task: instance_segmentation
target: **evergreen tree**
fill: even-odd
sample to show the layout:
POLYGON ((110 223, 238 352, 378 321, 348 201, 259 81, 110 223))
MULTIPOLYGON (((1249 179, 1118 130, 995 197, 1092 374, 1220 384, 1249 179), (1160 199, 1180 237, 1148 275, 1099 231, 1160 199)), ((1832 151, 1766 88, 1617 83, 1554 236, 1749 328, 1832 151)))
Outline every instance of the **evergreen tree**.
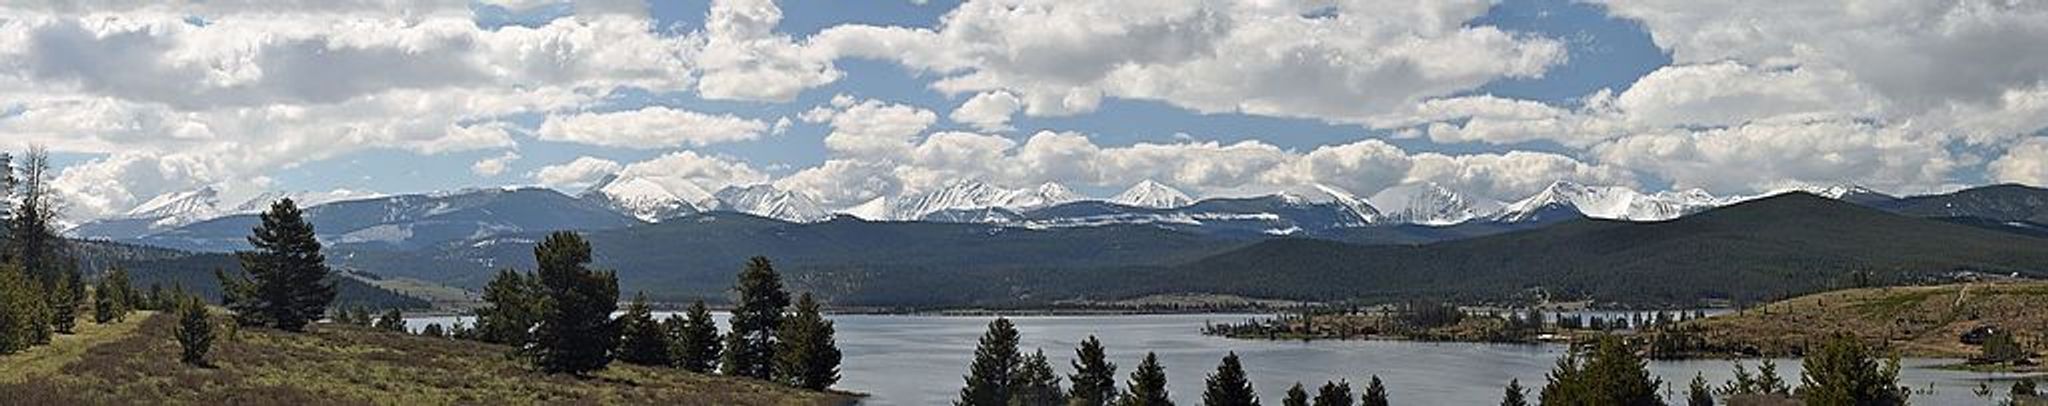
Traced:
POLYGON ((1283 401, 1283 406, 1310 406, 1310 402, 1309 397, 1304 387, 1300 382, 1296 382, 1289 388, 1283 401))
POLYGON ((248 241, 255 250, 238 253, 242 264, 253 284, 247 292, 252 296, 237 298, 238 312, 248 311, 257 313, 260 321, 269 326, 289 331, 303 331, 307 324, 325 315, 336 294, 336 287, 312 224, 304 219, 303 213, 291 199, 281 199, 260 216, 262 224, 253 230, 248 241))
POLYGON ((357 306, 350 313, 349 324, 364 327, 373 327, 375 318, 367 307, 357 306))
POLYGON ((379 317, 374 323, 373 328, 386 331, 402 333, 406 332, 403 316, 399 309, 389 309, 379 317))
POLYGON ((118 321, 119 317, 118 300, 110 292, 107 281, 103 279, 94 289, 93 298, 93 311, 95 323, 106 324, 118 321))
POLYGON ((78 316, 78 312, 84 299, 85 291, 81 278, 75 267, 65 266, 61 274, 59 282, 54 289, 49 292, 52 309, 52 330, 57 333, 69 335, 74 333, 78 316))
POLYGON ((174 334, 181 348, 181 361, 188 364, 200 366, 206 366, 205 356, 211 349, 213 338, 213 326, 208 316, 206 306, 196 297, 189 297, 180 300, 176 311, 179 322, 174 328, 174 334))
POLYGON ((484 288, 482 299, 486 304, 475 310, 477 335, 484 342, 509 345, 524 349, 532 340, 533 329, 539 322, 542 311, 541 287, 538 277, 510 269, 500 271, 484 288))
POLYGON ((115 321, 124 321, 127 314, 132 310, 138 307, 137 303, 141 302, 143 299, 132 286, 128 273, 124 267, 116 265, 108 269, 101 279, 97 289, 103 290, 113 306, 112 310, 115 321))
POLYGON ((555 232, 533 250, 539 267, 537 274, 543 294, 541 317, 533 336, 535 360, 541 370, 550 373, 566 373, 581 376, 606 367, 611 361, 610 352, 616 348, 619 335, 610 315, 617 309, 618 287, 615 273, 597 271, 587 268, 592 258, 590 246, 583 238, 573 232, 555 232))
POLYGON ((1108 361, 1105 348, 1097 337, 1091 335, 1080 344, 1076 351, 1076 359, 1070 362, 1075 372, 1068 377, 1072 387, 1068 396, 1070 406, 1107 406, 1113 404, 1117 395, 1116 382, 1116 366, 1108 361))
POLYGON ((1314 399, 1314 406, 1352 406, 1354 403, 1354 398, 1348 382, 1342 380, 1335 382, 1328 382, 1322 386, 1314 399))
POLYGON ((1539 398, 1541 404, 1644 406, 1665 404, 1656 392, 1662 382, 1649 376, 1645 361, 1640 358, 1618 337, 1606 336, 1599 339, 1581 364, 1578 353, 1584 349, 1575 349, 1559 360, 1539 398))
POLYGON ((803 293, 798 300, 792 315, 784 320, 777 334, 776 364, 775 369, 776 380, 790 386, 814 390, 827 390, 840 379, 839 367, 843 356, 836 346, 834 324, 823 316, 821 306, 810 293, 803 293))
POLYGON ((67 242, 57 231, 56 222, 61 216, 62 203, 53 185, 54 173, 46 149, 35 145, 23 156, 19 166, 1 171, 11 174, 0 183, 5 183, 14 198, 6 220, 6 238, 0 242, 0 261, 19 265, 30 281, 37 283, 40 291, 54 291, 61 281, 64 265, 72 261, 66 260, 67 242))
POLYGON ((171 306, 166 304, 169 300, 161 284, 153 281, 145 294, 143 300, 131 304, 130 308, 136 310, 141 310, 164 311, 169 310, 171 306))
POLYGON ((1800 393, 1805 402, 1810 405, 1905 405, 1910 391, 1898 385, 1899 362, 1895 357, 1881 366, 1875 358, 1875 351, 1853 336, 1838 335, 1823 343, 1817 352, 1806 358, 1800 393))
POLYGON ((435 338, 445 338, 447 335, 442 326, 438 323, 431 323, 423 328, 420 333, 421 336, 435 338))
POLYGON ((616 320, 621 336, 617 356, 620 361, 632 364, 652 366, 669 366, 671 361, 668 355, 668 341, 665 332, 653 318, 651 308, 644 294, 639 292, 628 305, 624 313, 616 320))
POLYGON ((1504 391, 1503 399, 1500 404, 1502 406, 1529 406, 1526 399, 1527 393, 1527 389, 1521 386, 1518 379, 1513 379, 1504 391))
POLYGON ((1713 406, 1715 402, 1708 383, 1702 374, 1696 373, 1695 379, 1691 381, 1688 390, 1688 406, 1713 406))
POLYGON ((782 324, 783 310, 790 305, 790 299, 770 261, 764 257, 753 257, 739 275, 736 287, 739 297, 730 320, 731 327, 725 347, 723 369, 727 375, 765 380, 772 378, 775 356, 775 334, 782 324))
POLYGON ((1129 389, 1120 399, 1120 404, 1124 406, 1172 406, 1167 389, 1167 377, 1163 367, 1159 364, 1156 354, 1148 352, 1145 357, 1134 370, 1127 385, 1129 389))
POLYGON ((1369 383, 1359 402, 1360 406, 1388 406, 1388 396, 1387 391, 1378 375, 1372 375, 1370 379, 1369 383))
POLYGON ((1239 358, 1233 351, 1226 355, 1218 366, 1216 371, 1207 378, 1205 390, 1203 394, 1203 406, 1257 406, 1259 402, 1253 387, 1247 379, 1239 358))
POLYGON ((1757 387, 1761 394, 1784 395, 1788 395, 1790 391, 1789 385, 1780 376, 1777 371, 1777 367, 1774 360, 1769 359, 1763 359, 1760 364, 1758 377, 1756 383, 1757 387))
POLYGON ((1059 406, 1064 402, 1060 379, 1041 349, 1025 357, 1012 380, 1015 385, 1010 406, 1059 406))
POLYGON ((1000 317, 989 324, 987 330, 980 340, 959 398, 955 403, 956 406, 1006 406, 1016 390, 1013 380, 1022 363, 1022 357, 1018 350, 1019 334, 1010 321, 1000 317))
POLYGON ((0 354, 13 353, 43 342, 49 333, 46 312, 47 301, 43 297, 38 285, 29 278, 19 265, 8 263, 0 263, 0 354))
POLYGON ((716 369, 722 350, 720 335, 710 312, 702 300, 693 303, 687 312, 687 318, 671 317, 669 327, 676 347, 672 349, 678 367, 692 372, 709 373, 716 369))

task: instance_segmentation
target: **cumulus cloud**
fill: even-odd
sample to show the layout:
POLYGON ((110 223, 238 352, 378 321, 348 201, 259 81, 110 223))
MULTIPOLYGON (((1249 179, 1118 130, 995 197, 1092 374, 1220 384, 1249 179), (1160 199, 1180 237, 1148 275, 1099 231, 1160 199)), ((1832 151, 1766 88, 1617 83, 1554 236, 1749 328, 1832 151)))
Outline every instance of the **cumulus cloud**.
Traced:
POLYGON ((949 118, 955 122, 971 125, 983 131, 1007 131, 1012 129, 1008 124, 1014 114, 1022 107, 1021 102, 1015 95, 1005 91, 983 92, 968 100, 950 114, 949 118))
POLYGON ((521 155, 514 151, 507 151, 504 154, 480 160, 474 163, 471 167, 471 172, 476 175, 488 177, 496 176, 502 174, 508 170, 511 163, 522 158, 521 155))
POLYGON ((601 113, 587 112, 549 115, 536 132, 539 139, 580 143, 603 146, 643 149, 657 149, 684 146, 698 146, 755 139, 768 129, 768 124, 759 120, 741 118, 733 115, 714 115, 659 106, 650 106, 635 110, 601 113))
POLYGON ((618 171, 621 176, 649 179, 672 190, 682 190, 692 187, 711 192, 730 186, 740 186, 765 183, 769 180, 768 176, 745 162, 732 157, 705 155, 690 151, 681 151, 663 155, 659 157, 626 165, 618 171))
POLYGON ((546 187, 574 192, 586 189, 607 176, 617 173, 623 166, 618 162, 600 158, 585 156, 565 163, 541 167, 528 176, 546 187))
POLYGON ((803 90, 835 81, 843 75, 830 64, 834 56, 828 50, 804 46, 788 36, 773 31, 782 18, 782 13, 772 0, 712 0, 703 35, 696 39, 695 57, 703 72, 696 89, 705 98, 762 101, 789 101, 803 90))
POLYGON ((1989 164, 1990 175, 1995 181, 2026 184, 2038 187, 2048 187, 2048 137, 2032 137, 2007 150, 2005 154, 1989 164))
POLYGON ((1053 2, 982 0, 960 4, 935 30, 844 26, 825 30, 811 39, 812 45, 837 55, 888 59, 919 69, 947 74, 934 87, 949 93, 1009 91, 1025 104, 1024 113, 1041 116, 1092 112, 1103 97, 1155 100, 1204 112, 1233 112, 1345 122, 1358 122, 1380 110, 1473 88, 1499 78, 1536 77, 1564 59, 1564 44, 1552 39, 1508 33, 1492 27, 1463 24, 1485 12, 1491 4, 1481 1, 1437 1, 1385 7, 1364 2, 1310 3, 1222 3, 1171 1, 1053 2))

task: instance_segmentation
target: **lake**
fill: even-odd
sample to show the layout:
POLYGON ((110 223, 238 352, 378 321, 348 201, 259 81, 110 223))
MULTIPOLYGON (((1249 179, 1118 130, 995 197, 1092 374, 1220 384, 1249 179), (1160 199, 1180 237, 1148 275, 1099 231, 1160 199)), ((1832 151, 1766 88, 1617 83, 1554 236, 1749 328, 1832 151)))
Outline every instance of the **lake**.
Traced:
MULTIPOLYGON (((1275 404, 1295 381, 1301 381, 1311 392, 1326 380, 1348 379, 1361 392, 1370 375, 1378 374, 1386 384, 1393 404, 1444 405, 1498 405, 1504 385, 1516 378, 1531 390, 1531 402, 1564 346, 1536 345, 1375 341, 1282 341, 1236 340, 1198 334, 1205 322, 1239 322, 1258 315, 1201 315, 1040 316, 1011 318, 1022 335, 1023 350, 1043 349, 1063 375, 1072 371, 1068 364, 1079 341, 1092 334, 1103 340, 1122 379, 1148 350, 1157 352, 1168 373, 1170 393, 1180 404, 1198 404, 1204 380, 1227 352, 1237 352, 1262 399, 1275 404)), ((834 315, 838 343, 845 355, 840 389, 870 394, 867 405, 945 405, 956 397, 977 341, 993 317, 902 315, 834 315)), ((1913 396, 1914 404, 1962 405, 1991 403, 1972 393, 1982 380, 2011 377, 1925 368, 1953 361, 1914 359, 1905 361, 1902 382, 1920 391, 1913 396)), ((1653 362, 1650 369, 1668 385, 1667 400, 1682 402, 1685 385, 1699 372, 1715 385, 1732 378, 1732 362, 1715 360, 1653 362)), ((1795 386, 1800 378, 1797 360, 1779 360, 1780 374, 1795 386)), ((465 322, 454 317, 408 318, 408 326, 416 329, 431 323, 465 322)), ((1993 382, 2001 393, 2011 382, 1993 382)))

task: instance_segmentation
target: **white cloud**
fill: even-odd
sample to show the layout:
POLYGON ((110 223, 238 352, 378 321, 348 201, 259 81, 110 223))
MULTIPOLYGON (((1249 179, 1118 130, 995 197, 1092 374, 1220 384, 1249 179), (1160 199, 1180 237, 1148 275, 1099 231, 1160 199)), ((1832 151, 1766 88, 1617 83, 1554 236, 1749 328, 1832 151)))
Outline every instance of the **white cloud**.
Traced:
POLYGON ((202 186, 229 180, 228 172, 218 160, 196 155, 171 155, 161 156, 144 153, 120 153, 64 168, 53 181, 53 186, 62 192, 70 214, 75 218, 94 218, 120 214, 136 205, 160 195, 194 189, 202 186))
POLYGON ((695 39, 697 46, 694 56, 703 72, 697 87, 698 93, 709 99, 722 99, 787 102, 803 90, 835 81, 843 75, 830 65, 833 56, 821 50, 799 45, 789 36, 773 31, 782 18, 781 10, 770 0, 712 0, 703 35, 695 39))
POLYGON ((471 167, 471 172, 479 176, 492 177, 502 174, 508 170, 511 163, 521 159, 521 155, 514 151, 508 151, 501 155, 480 160, 474 163, 471 167))
POLYGON ((2000 182, 2020 183, 2040 187, 2048 187, 2048 137, 2031 137, 2008 149, 2005 154, 1989 164, 1989 171, 1993 180, 2000 182))
POLYGON ((491 122, 466 125, 449 125, 443 137, 422 141, 415 149, 424 154, 436 154, 451 152, 510 147, 516 146, 517 142, 511 136, 511 124, 500 122, 491 122))
POLYGON ((971 125, 983 131, 1007 131, 1012 129, 1008 124, 1014 114, 1020 110, 1022 102, 1014 95, 1006 91, 983 92, 969 99, 948 116, 952 121, 971 125))
POLYGON ((741 186, 768 182, 769 177, 745 162, 732 157, 702 155, 692 151, 679 151, 648 160, 626 165, 618 171, 623 176, 645 178, 668 187, 672 190, 680 190, 679 183, 687 183, 708 192, 713 192, 729 186, 741 186))
POLYGON ((1204 112, 1232 112, 1354 123, 1387 108, 1470 89, 1496 79, 1538 76, 1564 58, 1563 44, 1551 39, 1512 34, 1491 27, 1464 25, 1491 7, 1484 0, 1405 3, 1400 8, 1362 2, 1317 3, 1221 3, 1177 1, 1041 2, 1014 0, 983 0, 966 2, 947 15, 935 30, 840 25, 823 31, 809 42, 835 55, 889 59, 917 69, 946 74, 934 87, 949 93, 1012 91, 1032 116, 1063 115, 1093 111, 1103 97, 1155 100, 1204 112), (1334 10, 1327 19, 1302 17, 1318 10, 1334 10))
POLYGON ((617 173, 622 167, 618 162, 594 157, 585 156, 566 163, 541 167, 528 176, 544 186, 573 193, 586 189, 606 176, 617 173))
POLYGON ((1947 183, 1964 160, 1949 153, 1938 141, 1906 131, 1865 122, 1842 120, 1813 121, 1789 120, 1752 123, 1734 127, 1698 130, 1671 130, 1627 137, 1593 148, 1600 161, 1650 173, 1672 181, 1676 188, 1700 188, 1723 192, 1761 192, 1792 186, 1811 184, 1857 183, 1897 193, 1929 192, 1947 183))
POLYGON ((542 140, 573 142, 603 146, 645 149, 657 149, 684 146, 698 146, 755 139, 768 129, 768 125, 760 120, 746 119, 731 115, 714 115, 659 106, 650 106, 635 110, 601 113, 550 114, 535 133, 542 140))
POLYGON ((803 114, 801 118, 811 123, 828 123, 832 130, 824 139, 825 146, 835 153, 853 156, 886 157, 901 156, 908 152, 914 139, 937 121, 937 115, 932 111, 908 105, 887 103, 875 100, 856 101, 843 95, 834 99, 830 106, 821 106, 803 114))

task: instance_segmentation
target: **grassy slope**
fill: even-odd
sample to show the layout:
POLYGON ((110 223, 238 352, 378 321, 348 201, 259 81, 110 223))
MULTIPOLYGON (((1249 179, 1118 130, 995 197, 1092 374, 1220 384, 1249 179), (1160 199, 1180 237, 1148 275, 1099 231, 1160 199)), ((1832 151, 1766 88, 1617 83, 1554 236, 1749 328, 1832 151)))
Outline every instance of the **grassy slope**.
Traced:
POLYGON ((0 368, 0 383, 19 383, 31 376, 39 376, 51 374, 83 357, 88 349, 132 335, 143 320, 150 318, 155 313, 145 311, 131 314, 119 322, 105 325, 92 323, 89 319, 82 317, 74 329, 74 334, 52 336, 50 344, 36 347, 17 353, 0 356, 0 364, 7 368, 0 368))
MULTIPOLYGON (((177 362, 178 347, 172 337, 173 317, 150 317, 127 335, 84 351, 81 357, 53 371, 27 371, 25 381, 0 383, 0 392, 13 394, 7 401, 31 404, 388 404, 661 404, 712 405, 823 405, 851 403, 852 397, 801 391, 750 381, 618 364, 588 380, 532 372, 521 362, 505 357, 506 347, 463 341, 419 337, 344 326, 322 325, 313 333, 295 334, 259 329, 222 332, 210 357, 213 368, 194 368, 177 362)), ((16 370, 10 357, 8 371, 16 370)))
POLYGON ((1963 333, 1982 324, 1992 324, 2014 330, 2017 340, 2034 351, 2048 350, 2048 296, 2048 282, 1986 283, 1842 290, 1798 297, 1754 308, 1739 313, 1689 322, 1706 328, 1710 343, 1756 346, 1761 351, 1774 354, 1793 353, 1836 332, 1848 332, 1872 341, 1883 340, 1906 354, 1918 356, 1965 357, 1976 354, 1978 348, 1958 342, 1963 333))

